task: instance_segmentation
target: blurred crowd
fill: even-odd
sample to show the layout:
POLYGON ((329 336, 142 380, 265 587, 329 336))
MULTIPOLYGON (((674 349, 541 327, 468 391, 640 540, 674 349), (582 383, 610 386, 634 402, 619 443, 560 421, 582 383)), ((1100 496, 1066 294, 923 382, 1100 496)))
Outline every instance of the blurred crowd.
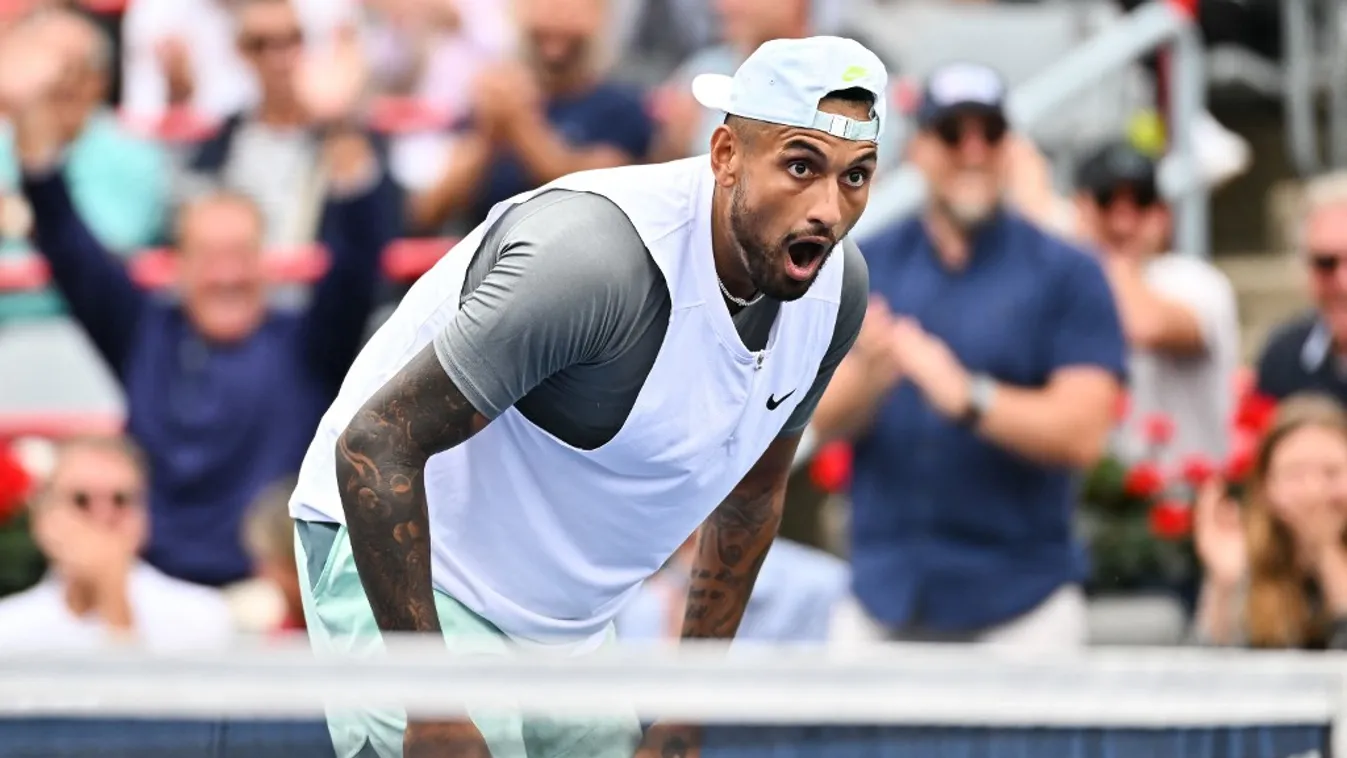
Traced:
MULTIPOLYGON (((125 394, 124 434, 108 436, 83 428, 59 440, 0 440, 0 638, 0 645, 94 645, 127 638, 163 648, 223 645, 239 634, 284 634, 303 629, 287 485, 363 339, 415 278, 418 266, 388 255, 401 239, 428 238, 437 257, 500 201, 575 171, 700 155, 722 115, 702 110, 686 87, 697 73, 729 73, 763 41, 825 33, 871 38, 843 0, 132 0, 124 4, 10 0, 0 1, 0 259, 28 278, 0 293, 0 329, 57 316, 77 322, 125 394)), ((1074 158, 1067 172, 1005 112, 1011 84, 997 68, 957 60, 905 78, 903 60, 892 60, 901 127, 884 136, 879 183, 905 165, 917 168, 928 189, 923 207, 862 240, 874 293, 861 337, 835 377, 808 433, 810 451, 848 451, 848 480, 831 495, 800 466, 782 538, 766 561, 741 634, 757 640, 856 643, 868 640, 1000 642, 1058 649, 1119 636, 1100 632, 1078 511, 1081 478, 1106 457, 1201 473, 1180 510, 1191 523, 1193 581, 1147 589, 1175 597, 1178 622, 1139 634, 1147 642, 1347 648, 1347 330, 1347 177, 1325 176, 1308 186, 1297 253, 1315 307, 1274 333, 1247 370, 1233 285, 1200 251, 1174 249, 1174 218, 1161 179, 1165 142, 1139 138, 1130 120, 1074 158), (1250 397, 1277 407, 1255 439, 1236 438, 1231 421, 1250 397), (1159 448, 1152 430, 1157 418, 1173 425, 1159 448)), ((674 637, 681 623, 688 550, 676 554, 621 617, 618 631, 631 640, 674 637)), ((1277 56, 1257 18, 1263 3, 1200 3, 1203 30, 1277 56)), ((1249 146, 1203 113, 1202 175, 1217 183, 1248 169, 1249 146)), ((1163 92, 1163 65, 1142 72, 1163 92)))

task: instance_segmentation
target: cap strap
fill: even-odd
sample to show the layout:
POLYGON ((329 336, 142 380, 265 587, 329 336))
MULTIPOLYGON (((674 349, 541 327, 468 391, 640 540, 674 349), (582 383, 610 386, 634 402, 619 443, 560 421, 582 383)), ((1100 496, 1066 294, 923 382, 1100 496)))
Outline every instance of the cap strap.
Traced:
POLYGON ((873 118, 867 121, 858 121, 842 115, 820 112, 815 112, 813 128, 843 139, 858 141, 877 141, 880 130, 880 122, 878 118, 873 118))

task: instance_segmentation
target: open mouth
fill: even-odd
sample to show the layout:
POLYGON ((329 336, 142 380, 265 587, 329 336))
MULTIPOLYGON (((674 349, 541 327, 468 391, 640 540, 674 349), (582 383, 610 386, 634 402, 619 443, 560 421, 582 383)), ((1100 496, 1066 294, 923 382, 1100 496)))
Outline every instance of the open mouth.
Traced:
POLYGON ((829 248, 828 244, 821 240, 813 239, 802 239, 791 243, 787 246, 786 273, 793 278, 803 282, 811 279, 817 271, 829 248))

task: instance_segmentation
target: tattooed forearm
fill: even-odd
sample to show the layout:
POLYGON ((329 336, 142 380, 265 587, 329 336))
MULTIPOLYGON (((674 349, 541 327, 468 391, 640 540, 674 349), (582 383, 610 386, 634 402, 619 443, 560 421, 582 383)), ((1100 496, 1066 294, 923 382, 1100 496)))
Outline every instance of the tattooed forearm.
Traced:
POLYGON ((336 471, 353 557, 380 630, 392 632, 439 630, 431 582, 429 529, 423 467, 430 456, 464 442, 486 423, 443 371, 432 347, 428 346, 369 400, 353 419, 337 442, 336 471))
POLYGON ((758 573, 779 526, 781 505, 784 498, 784 488, 769 483, 765 486, 741 486, 729 495, 702 526, 699 532, 684 618, 683 638, 732 638, 738 628, 758 573))
POLYGON ((683 625, 683 638, 732 638, 738 629, 759 571, 779 527, 787 482, 799 440, 797 436, 777 437, 736 487, 699 529, 683 625))

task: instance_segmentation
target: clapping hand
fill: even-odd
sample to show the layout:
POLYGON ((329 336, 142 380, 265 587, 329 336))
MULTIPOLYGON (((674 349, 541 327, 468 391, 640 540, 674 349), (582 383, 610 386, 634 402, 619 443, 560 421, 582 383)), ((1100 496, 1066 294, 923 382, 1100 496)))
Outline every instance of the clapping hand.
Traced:
POLYGON ((890 332, 895 359, 902 375, 912 381, 935 409, 948 418, 957 418, 967 411, 969 400, 969 375, 959 360, 942 340, 926 332, 914 318, 901 317, 895 320, 890 332))
POLYGON ((542 112, 542 95, 534 76, 526 67, 516 62, 505 62, 491 67, 481 73, 474 84, 473 109, 479 131, 487 138, 495 141, 523 131, 520 127, 528 123, 542 112))

